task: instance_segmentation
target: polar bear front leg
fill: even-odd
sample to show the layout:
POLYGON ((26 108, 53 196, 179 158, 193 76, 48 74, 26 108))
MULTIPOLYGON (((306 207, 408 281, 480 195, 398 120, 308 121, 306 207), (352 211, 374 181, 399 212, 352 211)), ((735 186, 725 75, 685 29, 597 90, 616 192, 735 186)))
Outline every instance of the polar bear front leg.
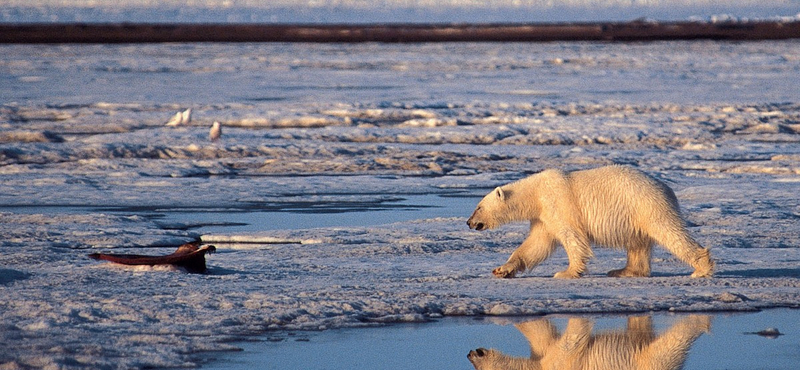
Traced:
POLYGON ((534 267, 549 257, 554 250, 556 245, 555 240, 552 235, 547 232, 543 225, 539 222, 534 222, 531 226, 530 232, 528 236, 523 242, 512 254, 506 263, 492 271, 495 276, 501 278, 512 278, 516 276, 516 273, 525 271, 534 267))

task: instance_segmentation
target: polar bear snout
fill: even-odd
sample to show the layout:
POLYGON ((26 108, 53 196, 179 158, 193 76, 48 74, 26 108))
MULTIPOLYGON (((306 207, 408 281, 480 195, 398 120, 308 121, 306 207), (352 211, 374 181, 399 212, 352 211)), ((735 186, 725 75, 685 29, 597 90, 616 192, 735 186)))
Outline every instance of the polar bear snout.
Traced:
POLYGON ((474 215, 473 217, 471 217, 467 220, 467 224, 470 229, 475 229, 473 230, 481 231, 486 229, 486 224, 482 222, 476 221, 473 220, 474 215))
POLYGON ((481 360, 489 353, 489 350, 488 350, 484 348, 480 348, 473 350, 469 351, 468 355, 467 356, 468 359, 473 365, 476 369, 480 367, 481 360))
POLYGON ((488 350, 484 348, 479 348, 469 352, 468 357, 468 358, 472 359, 470 358, 482 357, 488 354, 488 350))
POLYGON ((476 370, 493 369, 504 369, 508 367, 502 365, 504 364, 499 364, 502 366, 497 366, 498 364, 493 361, 493 356, 489 356, 493 351, 483 348, 478 348, 469 352, 467 356, 468 359, 476 370))
POLYGON ((488 229, 488 224, 485 220, 485 212, 482 212, 482 208, 480 204, 479 205, 472 214, 467 221, 468 228, 480 231, 488 229))

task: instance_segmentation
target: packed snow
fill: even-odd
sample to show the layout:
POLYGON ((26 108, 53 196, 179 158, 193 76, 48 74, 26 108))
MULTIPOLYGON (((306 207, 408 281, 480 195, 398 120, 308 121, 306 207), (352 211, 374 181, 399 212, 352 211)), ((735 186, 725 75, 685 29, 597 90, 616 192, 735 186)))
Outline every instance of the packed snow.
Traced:
POLYGON ((235 341, 268 331, 315 330, 423 321, 444 316, 606 312, 750 310, 800 306, 800 144, 800 42, 749 43, 671 42, 639 44, 278 45, 263 44, 0 46, 0 298, 0 368, 134 368, 199 366, 206 352, 236 350, 235 341), (711 250, 718 267, 714 279, 690 279, 690 269, 660 248, 656 250, 651 278, 614 279, 604 274, 625 264, 624 252, 597 248, 584 278, 566 281, 551 278, 567 264, 563 250, 518 279, 500 280, 490 274, 526 236, 527 224, 514 224, 488 232, 470 231, 464 222, 481 196, 492 188, 546 168, 581 169, 614 163, 634 166, 668 183, 676 192, 693 236, 711 250), (190 274, 163 267, 121 267, 87 258, 90 252, 169 254, 180 244, 199 238, 218 249, 206 258, 210 274, 190 274), (190 122, 166 127, 171 117, 191 107, 190 122), (223 124, 222 136, 212 143, 207 137, 213 121, 223 124), (281 220, 303 214, 303 224, 284 225, 281 220))

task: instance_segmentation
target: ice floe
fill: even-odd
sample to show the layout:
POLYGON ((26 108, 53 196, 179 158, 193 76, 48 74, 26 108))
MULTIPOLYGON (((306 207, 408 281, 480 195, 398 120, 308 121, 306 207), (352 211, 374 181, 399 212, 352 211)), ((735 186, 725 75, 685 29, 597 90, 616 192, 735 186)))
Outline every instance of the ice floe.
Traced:
POLYGON ((142 50, 125 47, 0 47, 0 68, 13 76, 40 75, 52 83, 47 86, 22 78, 0 88, 8 100, 0 103, 0 336, 0 365, 7 368, 132 368, 197 366, 202 352, 235 350, 231 342, 271 330, 313 330, 424 321, 442 316, 601 312, 752 310, 773 307, 797 307, 800 290, 800 197, 800 106, 797 43, 700 43, 632 45, 422 45, 418 47, 371 45, 310 47, 306 46, 203 45, 180 48, 147 46, 141 60, 131 57, 142 50), (578 169, 612 163, 633 165, 668 183, 676 192, 692 234, 718 261, 714 279, 690 279, 685 266, 657 248, 651 278, 613 279, 604 274, 624 264, 623 252, 597 248, 586 277, 571 282, 550 278, 567 264, 562 252, 517 279, 497 280, 490 274, 524 238, 528 225, 518 224, 481 234, 469 230, 464 222, 481 195, 493 187, 550 167, 578 169), (86 257, 95 252, 165 255, 181 244, 199 239, 218 248, 207 260, 209 274, 201 275, 155 268, 124 269, 86 257), (161 69, 179 59, 234 55, 245 56, 233 64, 236 73, 161 69), (189 86, 222 85, 217 95, 180 96, 163 100, 161 81, 187 80, 189 86), (361 56, 378 59, 411 59, 424 68, 415 72, 397 71, 391 62, 364 67, 353 62, 361 56), (494 94, 490 90, 514 91, 541 80, 560 91, 555 95, 494 94), (112 71, 94 65, 112 63, 116 55, 145 64, 142 72, 112 71), (63 86, 64 69, 87 68, 79 80, 90 81, 87 90, 63 86), (186 125, 164 127, 165 118, 191 107, 194 119, 186 125), (621 88, 640 84, 643 93, 607 94, 599 87, 608 81, 621 88), (132 78, 141 82, 136 92, 123 83, 113 95, 99 80, 118 82, 132 78), (216 120, 225 126, 225 135, 210 144, 207 129, 216 120), (79 56, 73 64, 62 62, 56 49, 79 56), (286 72, 261 76, 263 64, 286 72), (257 58, 264 50, 275 52, 272 61, 257 58), (15 60, 32 60, 33 67, 17 67, 15 60), (284 220, 302 216, 303 223, 285 224, 284 220), (282 94, 279 100, 241 98, 271 96, 282 94), (555 66, 544 61, 559 57, 564 62, 555 66), (488 63, 485 55, 501 55, 488 63))

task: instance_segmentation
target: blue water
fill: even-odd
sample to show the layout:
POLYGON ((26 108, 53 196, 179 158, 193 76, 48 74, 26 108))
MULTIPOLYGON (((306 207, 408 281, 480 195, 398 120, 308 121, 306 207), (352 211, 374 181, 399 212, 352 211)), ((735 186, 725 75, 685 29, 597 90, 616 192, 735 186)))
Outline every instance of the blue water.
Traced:
POLYGON ((169 229, 187 229, 200 234, 250 232, 327 227, 349 227, 372 226, 427 218, 448 217, 468 217, 481 197, 476 193, 455 195, 439 194, 416 195, 412 194, 398 194, 361 202, 339 201, 260 205, 252 208, 233 207, 229 208, 208 208, 154 207, 140 208, 122 207, 62 206, 0 206, 0 212, 11 212, 19 214, 81 214, 89 212, 124 215, 134 214, 152 219, 161 227, 169 229))
MULTIPOLYGON (((218 356, 215 361, 202 367, 209 370, 260 369, 463 369, 473 368, 467 359, 469 351, 480 347, 496 349, 505 354, 517 357, 530 357, 530 344, 517 328, 511 324, 540 318, 445 318, 432 323, 395 325, 381 328, 352 329, 267 335, 261 341, 240 344, 244 352, 218 356)), ((800 366, 800 310, 775 309, 754 313, 723 313, 711 314, 711 332, 702 334, 692 343, 685 359, 683 370, 747 369, 795 370, 800 366), (773 326, 785 335, 772 338, 751 334, 773 326)), ((603 315, 599 316, 581 316, 594 322, 593 335, 608 332, 625 332, 628 316, 603 315)), ((656 313, 652 317, 653 326, 658 336, 689 316, 683 314, 656 313)), ((556 315, 543 317, 563 332, 568 320, 575 316, 556 315)))
POLYGON ((310 204, 298 207, 279 207, 272 209, 244 210, 190 210, 170 209, 156 210, 153 214, 161 225, 184 225, 193 226, 191 230, 204 234, 266 231, 271 230, 316 228, 321 227, 346 227, 373 226, 405 221, 437 217, 468 217, 481 197, 445 197, 437 195, 401 195, 395 198, 373 203, 343 204, 310 204))

